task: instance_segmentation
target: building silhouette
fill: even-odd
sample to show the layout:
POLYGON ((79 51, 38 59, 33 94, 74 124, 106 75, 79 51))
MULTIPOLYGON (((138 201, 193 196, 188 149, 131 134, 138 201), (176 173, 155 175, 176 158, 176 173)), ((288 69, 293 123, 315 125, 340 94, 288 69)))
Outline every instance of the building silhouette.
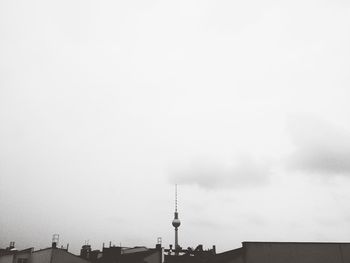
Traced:
POLYGON ((0 263, 90 263, 88 261, 69 252, 68 253, 68 248, 57 248, 57 243, 53 242, 51 247, 34 251, 34 248, 30 248, 22 250, 18 250, 14 247, 14 243, 15 242, 11 242, 13 246, 5 249, 0 249, 0 263))
POLYGON ((164 262, 164 250, 161 246, 157 244, 155 248, 149 248, 142 246, 134 247, 130 247, 112 246, 110 241, 109 247, 106 247, 103 245, 102 251, 98 250, 91 250, 91 245, 84 245, 80 252, 80 257, 81 257, 93 263, 127 263, 131 262, 136 263, 159 263, 164 262))
POLYGON ((218 263, 350 263, 350 243, 322 242, 243 242, 241 248, 228 251, 218 254, 207 262, 218 263))

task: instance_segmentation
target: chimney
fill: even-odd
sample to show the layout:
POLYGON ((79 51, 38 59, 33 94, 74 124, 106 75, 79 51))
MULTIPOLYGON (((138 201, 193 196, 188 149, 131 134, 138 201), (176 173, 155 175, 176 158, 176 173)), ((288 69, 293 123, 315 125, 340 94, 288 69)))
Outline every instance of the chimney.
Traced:
POLYGON ((11 241, 9 247, 6 249, 10 250, 14 248, 15 248, 15 242, 13 241, 11 241))
POLYGON ((159 249, 163 248, 162 247, 162 238, 160 237, 158 237, 157 240, 156 248, 159 249))
POLYGON ((59 240, 59 234, 53 234, 52 239, 52 248, 57 248, 59 240))
POLYGON ((89 259, 90 257, 91 250, 91 246, 89 245, 83 245, 80 252, 80 257, 84 258, 85 259, 89 259))

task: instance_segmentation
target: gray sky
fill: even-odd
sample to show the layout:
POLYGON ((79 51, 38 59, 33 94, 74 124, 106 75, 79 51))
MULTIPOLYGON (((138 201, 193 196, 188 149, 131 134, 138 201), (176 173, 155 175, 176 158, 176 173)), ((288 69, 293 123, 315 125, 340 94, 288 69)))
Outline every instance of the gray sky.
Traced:
POLYGON ((127 246, 141 245, 154 246, 158 237, 162 237, 165 246, 173 242, 174 233, 171 224, 174 206, 174 184, 179 183, 180 243, 183 247, 216 244, 219 251, 236 248, 245 240, 294 241, 349 241, 350 231, 349 189, 350 185, 350 76, 350 4, 346 1, 190 1, 4 1, 0 4, 0 248, 15 240, 19 248, 31 246, 42 248, 50 245, 52 233, 60 233, 62 244, 69 243, 75 253, 87 239, 96 248, 109 241, 127 246))

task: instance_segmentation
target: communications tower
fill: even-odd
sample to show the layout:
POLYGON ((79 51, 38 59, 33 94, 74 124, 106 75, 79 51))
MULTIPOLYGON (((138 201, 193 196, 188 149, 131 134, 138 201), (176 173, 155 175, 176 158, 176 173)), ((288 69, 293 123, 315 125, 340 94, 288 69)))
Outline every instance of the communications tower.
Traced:
POLYGON ((175 255, 178 255, 181 248, 178 243, 178 227, 180 226, 181 222, 179 219, 178 215, 177 206, 177 185, 175 185, 175 209, 174 218, 172 222, 172 224, 175 229, 175 255))

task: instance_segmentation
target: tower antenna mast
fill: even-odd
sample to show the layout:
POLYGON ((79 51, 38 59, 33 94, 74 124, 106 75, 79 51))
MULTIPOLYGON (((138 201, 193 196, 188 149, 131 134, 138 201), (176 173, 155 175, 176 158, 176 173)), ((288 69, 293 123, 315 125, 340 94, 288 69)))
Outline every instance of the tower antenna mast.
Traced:
POLYGON ((177 198, 177 184, 175 184, 175 212, 177 212, 178 201, 177 198))

